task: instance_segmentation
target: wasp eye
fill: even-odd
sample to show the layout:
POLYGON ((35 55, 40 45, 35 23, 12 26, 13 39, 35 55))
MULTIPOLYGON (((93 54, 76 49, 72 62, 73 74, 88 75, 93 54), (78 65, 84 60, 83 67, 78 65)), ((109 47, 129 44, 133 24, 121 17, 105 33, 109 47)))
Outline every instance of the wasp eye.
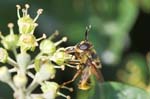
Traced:
POLYGON ((86 50, 90 47, 89 44, 85 43, 80 45, 79 46, 80 50, 86 50))

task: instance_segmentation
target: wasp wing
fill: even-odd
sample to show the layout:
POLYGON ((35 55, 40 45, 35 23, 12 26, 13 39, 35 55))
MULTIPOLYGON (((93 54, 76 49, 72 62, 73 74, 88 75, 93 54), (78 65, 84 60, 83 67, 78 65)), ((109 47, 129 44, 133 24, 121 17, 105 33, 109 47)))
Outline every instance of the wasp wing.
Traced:
POLYGON ((89 65, 91 69, 90 69, 92 74, 94 74, 99 82, 104 82, 104 80, 103 76, 101 72, 97 67, 92 61, 92 60, 89 59, 90 63, 89 61, 89 65))
POLYGON ((104 82, 104 79, 102 74, 101 71, 94 66, 92 64, 91 69, 92 75, 93 73, 96 77, 98 81, 103 82, 104 82))
POLYGON ((91 74, 90 72, 90 68, 88 66, 84 68, 82 72, 81 79, 81 81, 83 81, 87 82, 91 74))
POLYGON ((88 90, 90 87, 90 81, 89 83, 90 80, 89 79, 91 74, 90 69, 88 66, 84 68, 82 72, 82 73, 79 84, 78 83, 78 88, 84 90, 88 90))

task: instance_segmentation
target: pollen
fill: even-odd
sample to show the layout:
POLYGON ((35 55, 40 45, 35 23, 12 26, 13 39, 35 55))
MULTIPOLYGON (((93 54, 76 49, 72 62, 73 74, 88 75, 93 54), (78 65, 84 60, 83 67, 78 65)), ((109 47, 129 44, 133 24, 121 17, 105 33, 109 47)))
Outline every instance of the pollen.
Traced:
POLYGON ((62 43, 67 41, 67 37, 63 37, 61 40, 55 43, 56 46, 60 45, 62 43))
POLYGON ((13 29, 14 25, 13 23, 9 23, 8 26, 8 27, 10 30, 10 34, 14 34, 14 33, 13 29))
POLYGON ((43 9, 38 9, 37 11, 37 15, 34 19, 33 22, 35 22, 42 13, 43 11, 43 9))
POLYGON ((46 39, 46 34, 43 33, 42 37, 41 37, 37 39, 36 40, 36 41, 40 41, 41 40, 46 39))

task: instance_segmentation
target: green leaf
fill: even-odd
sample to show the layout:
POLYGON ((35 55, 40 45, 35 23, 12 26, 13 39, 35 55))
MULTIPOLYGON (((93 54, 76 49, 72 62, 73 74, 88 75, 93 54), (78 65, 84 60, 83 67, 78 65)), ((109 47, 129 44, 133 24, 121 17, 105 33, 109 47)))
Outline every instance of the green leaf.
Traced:
POLYGON ((149 81, 148 80, 148 68, 146 62, 145 57, 140 54, 134 53, 133 55, 133 53, 129 55, 128 56, 126 59, 124 63, 124 66, 123 66, 118 70, 117 75, 118 79, 123 82, 126 83, 142 88, 146 89, 149 81))
POLYGON ((136 4, 130 0, 116 0, 116 2, 113 0, 93 0, 92 4, 95 5, 94 9, 92 10, 95 10, 95 13, 90 15, 89 21, 93 27, 98 31, 96 32, 102 35, 97 35, 93 34, 97 39, 99 36, 99 40, 95 39, 98 41, 96 43, 100 45, 101 44, 102 46, 97 49, 99 49, 103 48, 103 50, 105 46, 104 45, 106 44, 102 44, 99 42, 102 42, 103 38, 102 34, 107 38, 107 42, 109 39, 109 43, 107 44, 107 48, 101 52, 101 53, 105 54, 101 56, 104 56, 105 56, 107 52, 110 52, 113 57, 112 61, 109 63, 102 57, 102 59, 105 63, 110 64, 115 64, 119 62, 121 58, 122 52, 124 49, 124 48, 128 47, 129 43, 129 39, 128 34, 130 30, 135 22, 138 14, 138 8, 136 4))
POLYGON ((150 13, 150 0, 141 0, 141 2, 139 2, 143 10, 144 11, 148 13, 150 13))
POLYGON ((96 81, 94 88, 92 88, 92 89, 88 91, 84 91, 78 90, 77 97, 76 99, 150 99, 147 97, 149 97, 147 92, 142 89, 138 88, 128 85, 120 83, 114 82, 106 82, 102 84, 98 84, 96 81))
POLYGON ((13 91, 11 89, 7 84, 0 82, 0 99, 12 99, 13 95, 13 91))

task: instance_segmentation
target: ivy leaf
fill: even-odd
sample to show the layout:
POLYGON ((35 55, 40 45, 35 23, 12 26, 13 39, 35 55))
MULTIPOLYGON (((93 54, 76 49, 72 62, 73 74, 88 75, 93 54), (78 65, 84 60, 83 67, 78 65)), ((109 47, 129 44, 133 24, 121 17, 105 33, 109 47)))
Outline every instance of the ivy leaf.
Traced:
POLYGON ((13 93, 13 92, 9 86, 4 83, 0 82, 0 90, 1 88, 0 93, 0 99, 12 99, 13 95, 12 97, 13 93))
POLYGON ((117 74, 117 78, 121 81, 125 83, 127 83, 131 85, 132 85, 145 89, 147 89, 147 86, 149 82, 148 79, 149 72, 148 69, 145 58, 143 55, 137 53, 133 53, 129 55, 128 55, 124 62, 123 66, 119 69, 118 68, 117 74))
POLYGON ((142 8, 145 12, 150 13, 150 0, 140 0, 140 2, 139 2, 142 8))
POLYGON ((79 90, 77 92, 77 98, 75 99, 150 99, 147 97, 149 97, 148 93, 145 90, 135 87, 121 83, 115 82, 106 82, 102 84, 100 84, 97 82, 95 82, 94 87, 87 91, 83 91, 79 90))

